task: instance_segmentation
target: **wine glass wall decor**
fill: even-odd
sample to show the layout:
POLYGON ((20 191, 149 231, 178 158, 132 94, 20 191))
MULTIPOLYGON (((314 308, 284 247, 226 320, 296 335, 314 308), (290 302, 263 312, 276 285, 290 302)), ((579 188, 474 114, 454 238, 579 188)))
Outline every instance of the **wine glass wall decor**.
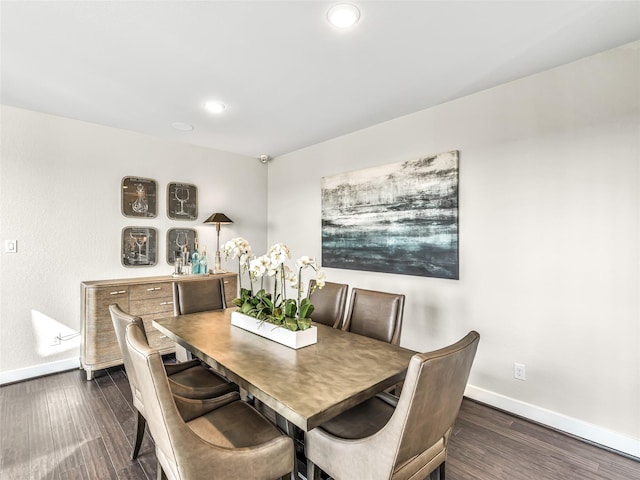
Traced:
POLYGON ((155 181, 147 178, 129 177, 124 177, 122 181, 121 190, 121 209, 124 216, 131 217, 153 218, 157 216, 157 185, 155 181))
POLYGON ((166 246, 167 244, 167 263, 170 265, 174 265, 176 257, 182 250, 184 246, 187 246, 189 252, 193 252, 195 241, 197 237, 197 233, 195 229, 185 228, 172 228, 167 231, 166 246))
POLYGON ((167 214, 170 219, 183 220, 196 220, 198 215, 197 202, 197 187, 191 184, 177 183, 169 183, 167 190, 167 214))
POLYGON ((122 230, 121 249, 121 259, 124 267, 153 266, 157 263, 157 230, 154 228, 138 226, 139 227, 126 227, 122 230))

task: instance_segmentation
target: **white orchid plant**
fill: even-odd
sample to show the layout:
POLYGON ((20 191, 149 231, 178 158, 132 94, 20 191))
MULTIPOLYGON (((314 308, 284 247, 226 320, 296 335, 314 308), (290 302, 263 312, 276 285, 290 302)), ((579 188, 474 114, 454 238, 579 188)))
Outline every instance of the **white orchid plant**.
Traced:
POLYGON ((319 266, 314 258, 303 256, 296 261, 296 271, 292 270, 285 262, 291 258, 290 251, 286 244, 278 243, 270 247, 266 254, 256 257, 252 255, 249 243, 244 239, 240 237, 228 241, 223 248, 226 258, 238 258, 240 282, 240 297, 233 300, 241 313, 293 330, 304 330, 311 326, 311 317, 314 307, 308 297, 304 297, 304 287, 302 283, 302 274, 303 270, 310 267, 315 272, 316 288, 322 288, 325 283, 325 273, 319 266), (249 271, 250 288, 243 288, 241 279, 243 271, 249 271), (287 283, 297 291, 297 298, 288 299, 286 295, 286 287, 287 283), (268 278, 273 278, 273 293, 265 291, 264 281, 268 278), (260 278, 260 289, 254 293, 254 283, 260 278))
POLYGON ((225 255, 225 259, 232 258, 238 258, 239 280, 239 286, 242 290, 242 273, 248 269, 249 262, 252 256, 251 247, 248 241, 241 237, 237 237, 225 243, 223 247, 223 251, 225 255))

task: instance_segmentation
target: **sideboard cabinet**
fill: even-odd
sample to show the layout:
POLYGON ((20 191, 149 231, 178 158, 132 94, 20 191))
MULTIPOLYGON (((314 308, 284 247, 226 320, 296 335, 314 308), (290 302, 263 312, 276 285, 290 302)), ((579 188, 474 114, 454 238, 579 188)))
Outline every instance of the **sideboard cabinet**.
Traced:
POLYGON ((81 283, 81 341, 80 360, 82 368, 86 371, 87 380, 92 380, 94 371, 122 364, 122 358, 109 311, 109 305, 115 303, 123 310, 133 315, 140 316, 143 320, 150 345, 159 350, 161 354, 174 353, 175 343, 162 334, 151 325, 152 320, 173 315, 173 301, 172 284, 174 280, 200 281, 206 278, 219 277, 224 281, 226 304, 230 305, 233 298, 237 297, 237 275, 232 273, 224 273, 205 276, 187 276, 183 277, 161 276, 110 280, 86 281, 81 283))

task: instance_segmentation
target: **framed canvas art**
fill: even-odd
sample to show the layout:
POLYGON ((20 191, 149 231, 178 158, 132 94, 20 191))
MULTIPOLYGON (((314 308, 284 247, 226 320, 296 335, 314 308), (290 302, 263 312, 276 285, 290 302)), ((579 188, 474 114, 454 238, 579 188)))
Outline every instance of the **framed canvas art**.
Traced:
POLYGON ((459 279, 458 243, 458 150, 432 156, 355 171, 322 178, 322 267, 370 271, 453 279, 459 279))

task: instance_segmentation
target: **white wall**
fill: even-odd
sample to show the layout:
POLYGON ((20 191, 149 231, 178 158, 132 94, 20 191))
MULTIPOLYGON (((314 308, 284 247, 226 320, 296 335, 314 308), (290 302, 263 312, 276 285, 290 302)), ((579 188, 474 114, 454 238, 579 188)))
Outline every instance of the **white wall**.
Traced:
MULTIPOLYGON (((159 139, 134 133, 4 106, 2 110, 2 134, 0 239, 18 239, 18 254, 0 253, 0 381, 7 382, 79 364, 79 337, 51 347, 56 333, 69 334, 80 331, 80 285, 81 281, 171 274, 173 267, 166 263, 166 231, 174 227, 197 227, 201 246, 208 246, 209 265, 213 265, 215 246, 215 227, 201 224, 214 211, 225 212, 235 223, 221 227, 221 243, 238 235, 246 236, 254 245, 266 245, 266 186, 267 168, 256 159, 159 139), (120 241, 122 227, 144 225, 157 228, 159 239, 158 262, 154 267, 124 268, 120 260, 120 241), (120 186, 123 176, 136 176, 156 179, 158 187, 158 216, 153 219, 127 218, 120 213, 120 186), (198 187, 198 221, 169 220, 166 213, 166 185, 173 181, 191 183, 198 187)), ((227 268, 236 272, 235 263, 227 268)))
POLYGON ((401 345, 423 352, 450 344, 474 328, 482 334, 470 381, 468 395, 640 457, 640 260, 640 121, 640 58, 637 44, 627 46, 288 154, 272 160, 269 165, 269 243, 285 242, 295 255, 321 256, 321 176, 421 157, 455 149, 460 150, 460 281, 333 269, 327 271, 328 280, 359 287, 403 293, 407 296, 401 345), (513 362, 526 364, 527 381, 513 378, 513 362))

